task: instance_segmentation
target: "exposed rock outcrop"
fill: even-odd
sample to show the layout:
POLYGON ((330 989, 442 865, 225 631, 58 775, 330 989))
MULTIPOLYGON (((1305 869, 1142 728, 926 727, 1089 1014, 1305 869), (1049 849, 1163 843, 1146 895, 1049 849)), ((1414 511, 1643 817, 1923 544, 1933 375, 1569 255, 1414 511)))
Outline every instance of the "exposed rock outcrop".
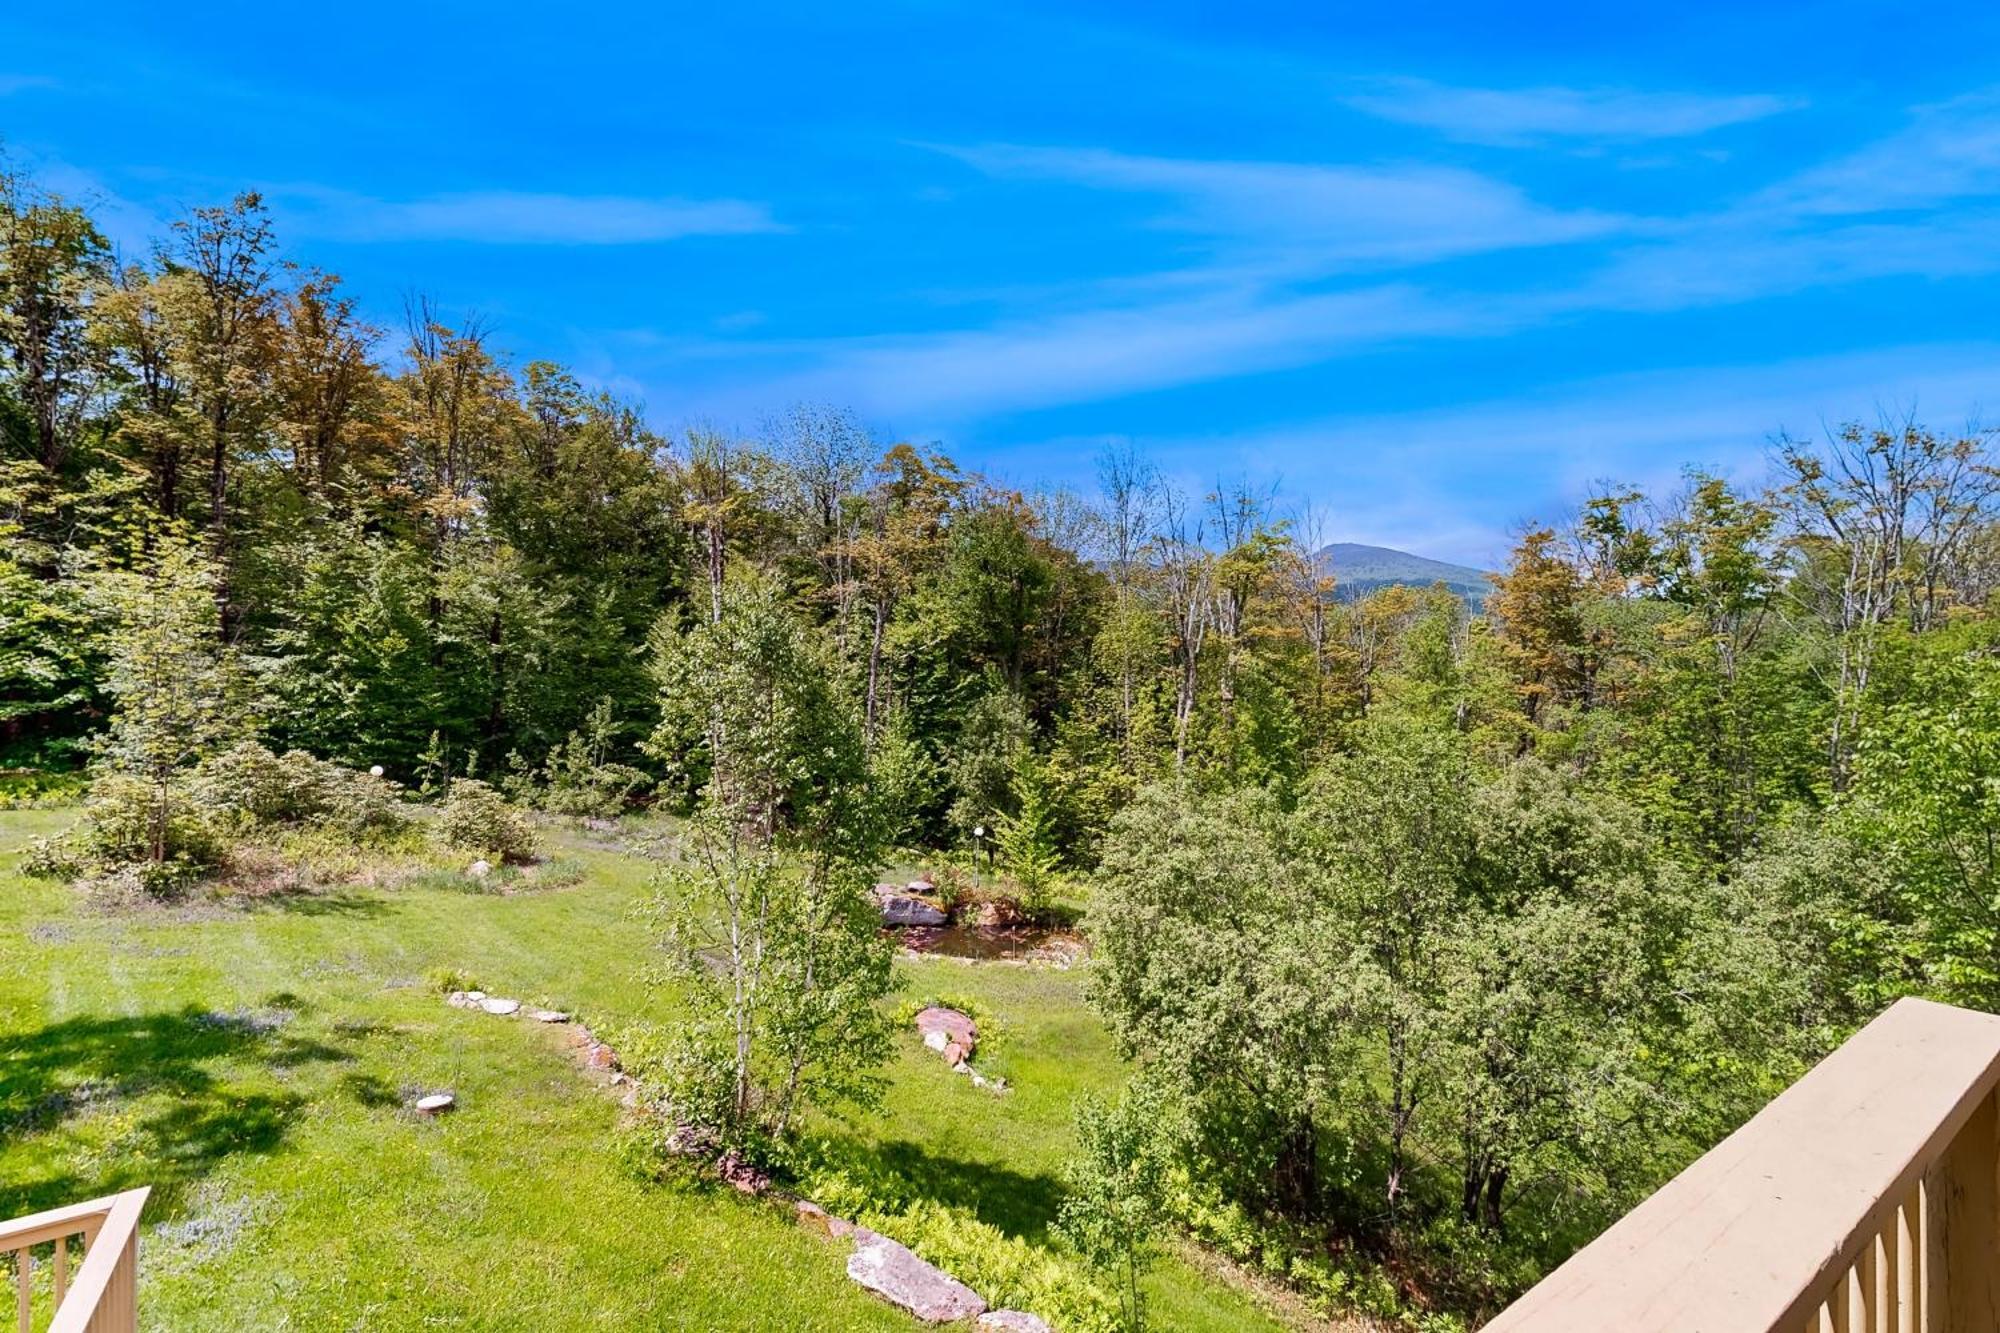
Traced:
POLYGON ((942 1324, 975 1317, 986 1312, 987 1304, 976 1292, 923 1260, 902 1244, 863 1228, 855 1229, 856 1246, 847 1263, 848 1277, 926 1322, 942 1324))
POLYGON ((942 909, 924 899, 898 889, 893 885, 877 884, 875 890, 884 925, 900 927, 913 926, 934 927, 946 925, 949 917, 942 909))
POLYGON ((1050 1324, 1034 1315, 1014 1310, 989 1311, 977 1318, 976 1327, 980 1329, 1003 1330, 1007 1333, 1053 1333, 1050 1324))

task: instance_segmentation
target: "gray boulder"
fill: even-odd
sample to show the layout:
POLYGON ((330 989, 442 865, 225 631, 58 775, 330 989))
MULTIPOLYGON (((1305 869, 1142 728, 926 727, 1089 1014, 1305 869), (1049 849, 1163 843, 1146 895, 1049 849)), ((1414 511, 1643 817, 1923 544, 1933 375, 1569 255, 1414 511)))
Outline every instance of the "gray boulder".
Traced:
POLYGON ((928 902, 885 886, 877 886, 877 896, 884 924, 890 926, 920 926, 933 927, 947 925, 948 917, 942 910, 928 902))
POLYGON ((1054 1333, 1050 1325, 1035 1315, 1013 1310, 991 1311, 980 1316, 976 1322, 976 1327, 982 1329, 1004 1330, 1008 1333, 1054 1333))
POLYGON ((866 1229, 856 1229, 856 1246, 847 1263, 847 1273, 852 1280, 929 1323, 948 1323, 981 1315, 988 1309, 985 1301, 969 1288, 923 1260, 901 1244, 866 1229))

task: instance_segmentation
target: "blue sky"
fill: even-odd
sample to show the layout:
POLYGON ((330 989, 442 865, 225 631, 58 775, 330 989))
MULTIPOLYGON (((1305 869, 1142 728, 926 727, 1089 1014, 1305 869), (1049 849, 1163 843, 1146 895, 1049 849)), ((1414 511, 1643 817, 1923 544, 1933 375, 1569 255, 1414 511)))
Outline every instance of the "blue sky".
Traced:
POLYGON ((747 431, 799 398, 849 404, 886 437, 934 440, 1007 481, 1089 485, 1103 443, 1129 437, 1190 486, 1248 474, 1315 502, 1335 536, 1493 565, 1523 520, 1554 515, 1603 478, 1666 486, 1688 462, 1756 479, 1770 434, 1907 409, 1954 429, 1995 401, 2000 241, 2000 6, 1967 4, 1599 5, 951 4, 644 6, 399 5, 162 7, 110 1, 89 7, 11 6, 0 17, 0 138, 51 185, 94 200, 113 239, 137 249, 180 209, 250 187, 266 192, 290 256, 340 272, 384 325, 417 293, 484 316, 513 356, 553 358, 644 406, 663 430, 698 421, 747 431))

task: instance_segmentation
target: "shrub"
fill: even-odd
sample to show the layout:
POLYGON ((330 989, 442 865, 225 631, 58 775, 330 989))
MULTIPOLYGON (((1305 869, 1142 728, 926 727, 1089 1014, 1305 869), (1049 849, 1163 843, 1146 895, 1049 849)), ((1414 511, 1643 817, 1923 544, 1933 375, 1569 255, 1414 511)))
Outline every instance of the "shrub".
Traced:
POLYGON ((525 817, 488 784, 473 778, 452 779, 435 832, 445 848, 478 853, 501 861, 524 862, 534 859, 535 846, 533 833, 525 817))
POLYGON ((629 805, 634 795, 651 781, 648 775, 636 767, 613 761, 610 757, 619 729, 613 720, 611 700, 601 700, 578 729, 548 755, 545 767, 546 788, 541 794, 540 805, 552 813, 581 817, 614 817, 629 805))
POLYGON ((385 841, 405 832, 410 826, 410 818, 400 798, 398 786, 381 777, 326 765, 335 776, 326 787, 326 805, 320 820, 325 827, 368 841, 385 841))
POLYGON ((245 740, 203 762, 193 782, 197 801, 212 810, 230 813, 247 824, 303 823, 317 816, 326 807, 326 780, 319 762, 310 755, 296 749, 281 757, 254 741, 245 740))
POLYGON ((36 837, 23 850, 22 873, 30 877, 48 879, 71 879, 82 873, 83 868, 74 841, 67 837, 36 837))
POLYGON ((441 966, 429 969, 425 974, 425 983, 431 990, 447 994, 456 991, 467 991, 481 989, 472 973, 460 968, 441 966))
POLYGON ((976 897, 972 876, 963 868, 949 860, 937 866, 930 874, 934 896, 947 914, 955 914, 960 906, 976 897))
POLYGON ((44 808, 71 805, 82 799, 87 791, 88 779, 80 770, 22 769, 0 772, 0 809, 44 808))
POLYGON ((99 778, 92 787, 80 830, 39 850, 31 859, 54 874, 108 873, 131 869, 147 892, 159 894, 174 892, 222 863, 228 846, 227 830, 219 827, 211 812, 180 786, 169 786, 162 806, 159 793, 148 781, 116 772, 99 778), (160 819, 162 859, 152 859, 155 820, 160 819))
POLYGON ((408 824, 394 784, 375 776, 346 769, 296 749, 277 756, 255 741, 244 741, 202 763, 194 781, 195 799, 217 815, 242 825, 326 828, 359 839, 377 839, 400 833, 408 824))
POLYGON ((1117 1305, 1083 1265, 1066 1253, 1031 1244, 978 1219, 973 1213, 924 1197, 899 1175, 866 1171, 851 1163, 846 1167, 824 1166, 806 1171, 802 1182, 806 1195, 832 1212, 896 1240, 977 1291, 993 1306, 1020 1309, 1040 1316, 1056 1328, 1084 1333, 1114 1333, 1122 1327, 1117 1305))

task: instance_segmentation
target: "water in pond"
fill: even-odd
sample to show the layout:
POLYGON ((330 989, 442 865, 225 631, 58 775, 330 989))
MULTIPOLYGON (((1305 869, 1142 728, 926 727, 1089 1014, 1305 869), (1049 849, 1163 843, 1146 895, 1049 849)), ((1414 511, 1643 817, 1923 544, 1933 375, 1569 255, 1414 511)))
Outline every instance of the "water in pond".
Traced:
POLYGON ((897 932, 904 947, 918 953, 985 961, 997 960, 1071 962, 1085 951, 1084 941, 1073 933, 1044 927, 1026 926, 980 926, 955 924, 942 927, 904 927, 897 932))

